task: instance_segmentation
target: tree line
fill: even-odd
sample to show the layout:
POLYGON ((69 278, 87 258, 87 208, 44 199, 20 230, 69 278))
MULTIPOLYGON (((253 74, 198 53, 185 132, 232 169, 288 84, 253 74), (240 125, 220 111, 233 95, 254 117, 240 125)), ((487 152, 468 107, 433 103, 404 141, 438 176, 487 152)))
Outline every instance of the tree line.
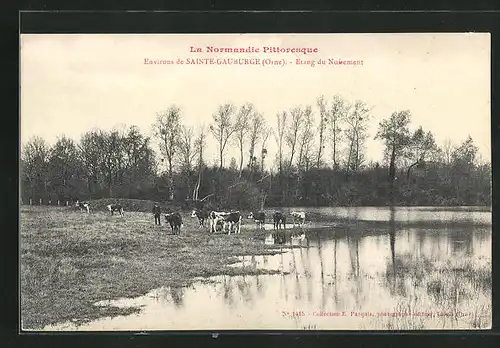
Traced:
POLYGON ((438 147, 431 131, 418 127, 411 129, 411 112, 407 110, 396 111, 380 122, 376 135, 368 134, 372 108, 360 100, 350 101, 337 94, 330 100, 321 95, 314 105, 299 106, 279 112, 273 128, 252 103, 237 106, 231 103, 221 104, 213 114, 211 125, 196 128, 182 124, 182 109, 174 105, 157 113, 151 136, 143 135, 135 125, 127 129, 105 131, 100 129, 89 130, 77 141, 62 135, 52 147, 42 138, 35 136, 21 146, 21 198, 23 203, 45 201, 109 198, 130 198, 177 202, 209 202, 213 206, 258 209, 268 206, 385 205, 392 203, 402 205, 489 205, 491 198, 491 164, 479 161, 477 148, 470 136, 460 144, 453 144, 449 141, 438 147), (384 156, 381 162, 368 161, 366 157, 366 140, 371 136, 384 143, 384 156), (218 163, 209 165, 205 148, 211 136, 217 145, 218 163), (265 169, 268 143, 276 142, 277 151, 272 164, 265 169), (237 149, 237 158, 233 157, 226 163, 228 150, 237 149))

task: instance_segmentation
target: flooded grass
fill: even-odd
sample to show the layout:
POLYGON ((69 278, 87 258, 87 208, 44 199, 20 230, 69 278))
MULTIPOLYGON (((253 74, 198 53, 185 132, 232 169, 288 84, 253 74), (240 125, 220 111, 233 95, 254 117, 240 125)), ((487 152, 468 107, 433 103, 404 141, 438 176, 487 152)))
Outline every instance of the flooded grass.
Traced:
MULTIPOLYGON (((449 261, 438 263, 432 263, 413 260, 408 256, 396 261, 396 276, 392 278, 386 274, 391 286, 401 298, 392 311, 393 316, 376 317, 371 324, 390 330, 407 330, 436 329, 450 327, 469 329, 484 329, 491 328, 492 323, 491 300, 492 279, 491 272, 491 262, 473 263, 470 259, 449 261)), ((388 267, 387 273, 391 272, 388 267)))
POLYGON ((219 275, 246 275, 271 274, 276 272, 250 268, 237 268, 228 266, 238 255, 271 255, 282 252, 274 246, 265 245, 260 239, 254 237, 253 228, 242 229, 241 235, 209 234, 207 229, 199 229, 195 220, 185 216, 181 235, 170 235, 170 228, 165 225, 155 226, 151 213, 127 212, 125 216, 111 216, 103 212, 95 212, 90 215, 68 208, 22 207, 20 225, 21 308, 23 329, 40 329, 47 325, 66 321, 85 322, 102 317, 134 313, 140 309, 93 306, 95 302, 122 297, 133 297, 143 295, 152 289, 164 286, 179 287, 190 285, 198 277, 207 277, 219 275))

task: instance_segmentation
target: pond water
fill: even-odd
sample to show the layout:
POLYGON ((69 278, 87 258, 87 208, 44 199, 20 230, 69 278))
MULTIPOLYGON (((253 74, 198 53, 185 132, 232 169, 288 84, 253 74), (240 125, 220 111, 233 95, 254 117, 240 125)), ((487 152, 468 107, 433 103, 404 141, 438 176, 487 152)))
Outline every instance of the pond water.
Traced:
POLYGON ((473 206, 470 207, 459 206, 455 207, 397 207, 393 210, 389 207, 327 207, 311 208, 307 207, 303 208, 284 208, 285 211, 302 210, 308 212, 319 213, 328 216, 330 215, 337 218, 365 221, 386 221, 388 222, 392 220, 398 222, 433 222, 450 223, 469 222, 491 224, 491 207, 473 206))
POLYGON ((486 328, 491 327, 491 213, 489 208, 472 207, 448 208, 369 208, 319 208, 307 210, 331 214, 336 217, 364 220, 387 221, 387 233, 342 235, 336 236, 335 227, 323 227, 306 233, 306 238, 294 240, 293 244, 300 246, 272 256, 243 256, 233 267, 246 267, 279 270, 280 274, 251 276, 218 276, 200 281, 187 288, 160 288, 138 298, 112 300, 95 305, 139 306, 143 309, 137 314, 101 319, 79 326, 69 323, 46 327, 45 330, 215 330, 314 330, 463 329, 486 328), (409 221, 413 223, 435 221, 436 225, 406 228, 397 226, 396 221, 409 221))

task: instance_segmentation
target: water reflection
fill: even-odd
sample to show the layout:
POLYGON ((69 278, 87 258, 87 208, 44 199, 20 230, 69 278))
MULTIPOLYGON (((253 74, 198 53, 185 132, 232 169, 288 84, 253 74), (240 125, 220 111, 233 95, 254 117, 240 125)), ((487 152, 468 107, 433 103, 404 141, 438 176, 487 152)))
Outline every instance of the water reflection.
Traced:
POLYGON ((394 210, 389 207, 319 207, 315 208, 307 207, 299 208, 295 207, 294 210, 301 210, 312 213, 319 213, 325 215, 332 215, 338 218, 347 219, 355 221, 363 220, 364 221, 390 221, 392 213, 394 213, 393 219, 397 222, 408 222, 406 221, 416 222, 420 221, 425 222, 459 222, 480 223, 491 224, 491 207, 397 207, 394 210))
MULTIPOLYGON (((79 328, 83 330, 108 329, 194 329, 294 329, 306 327, 321 329, 407 329, 474 328, 480 323, 487 326, 491 321, 491 227, 475 226, 470 224, 431 228, 399 228, 397 222, 397 209, 391 208, 384 234, 369 235, 339 233, 331 228, 312 233, 302 242, 305 247, 280 248, 281 253, 274 255, 241 257, 242 265, 254 268, 280 270, 282 274, 232 277, 228 276, 214 277, 214 284, 197 284, 192 288, 176 288, 165 290, 162 301, 152 301, 151 295, 138 299, 121 301, 145 306, 143 311, 135 316, 108 318, 91 323, 79 328), (454 316, 416 317, 381 317, 373 318, 350 315, 351 311, 390 312, 398 311, 415 312, 450 313, 454 316), (292 319, 281 316, 281 311, 304 311, 306 315, 292 319), (314 313, 336 313, 346 311, 346 316, 319 316, 314 313), (468 312, 467 316, 460 316, 460 312, 468 312)), ((363 211, 358 209, 352 216, 362 215, 363 211)), ((294 242, 288 239, 288 246, 294 242)))
POLYGON ((338 240, 334 234, 333 239, 334 237, 333 246, 333 275, 334 295, 334 303, 337 307, 339 304, 338 292, 337 287, 337 248, 338 240))
POLYGON ((396 263, 395 240, 396 229, 395 224, 395 210, 394 206, 391 206, 390 209, 389 232, 389 239, 391 254, 392 276, 393 277, 389 280, 389 284, 391 284, 391 294, 396 294, 396 289, 402 288, 396 284, 396 263))
POLYGON ((465 256, 470 256, 472 252, 473 246, 473 237, 474 235, 472 226, 465 225, 460 229, 453 231, 451 231, 450 235, 452 252, 456 254, 462 254, 465 256))
POLYGON ((181 287, 171 287, 170 290, 170 294, 172 301, 177 308, 179 308, 183 306, 183 299, 185 288, 181 287))
POLYGON ((250 283, 249 277, 247 276, 243 276, 236 280, 236 286, 239 292, 239 294, 241 298, 247 305, 251 305, 253 302, 254 295, 253 295, 250 283))
POLYGON ((222 286, 224 301, 230 306, 234 305, 233 291, 233 287, 232 283, 233 277, 232 277, 225 275, 226 276, 222 276, 223 282, 223 288, 222 286))
POLYGON ((321 287, 321 296, 322 294, 321 301, 321 310, 324 311, 325 309, 326 304, 325 289, 326 284, 325 283, 325 275, 323 257, 323 253, 320 235, 321 234, 317 233, 317 246, 318 256, 320 261, 321 287))

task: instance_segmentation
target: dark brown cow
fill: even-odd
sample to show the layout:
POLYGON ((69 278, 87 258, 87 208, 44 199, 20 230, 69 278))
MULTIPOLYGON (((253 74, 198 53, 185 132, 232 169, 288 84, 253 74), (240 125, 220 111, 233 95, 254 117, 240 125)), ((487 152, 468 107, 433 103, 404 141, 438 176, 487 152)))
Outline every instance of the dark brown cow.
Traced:
POLYGON ((173 234, 180 234, 180 230, 183 226, 182 217, 179 213, 175 212, 173 213, 165 214, 165 219, 170 225, 173 234))
POLYGON ((286 229, 286 218, 284 214, 280 212, 275 212, 273 215, 273 228, 277 230, 278 229, 282 228, 282 227, 286 229))
POLYGON ((209 218, 209 214, 208 211, 202 210, 193 210, 191 217, 197 217, 199 221, 199 226, 200 228, 205 226, 204 224, 207 219, 209 218))
POLYGON ((264 227, 265 221, 265 213, 261 211, 256 213, 252 212, 248 215, 249 220, 250 219, 253 219, 257 225, 257 227, 262 229, 264 227))

